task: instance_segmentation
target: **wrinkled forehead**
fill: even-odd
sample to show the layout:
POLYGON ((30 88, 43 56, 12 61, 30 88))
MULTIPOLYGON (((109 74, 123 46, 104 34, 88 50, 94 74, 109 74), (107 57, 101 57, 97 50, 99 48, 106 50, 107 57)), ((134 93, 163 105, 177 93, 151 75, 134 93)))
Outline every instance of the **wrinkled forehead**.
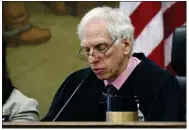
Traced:
POLYGON ((84 26, 82 33, 81 46, 93 46, 100 43, 107 43, 107 44, 111 42, 112 40, 112 39, 109 32, 107 25, 107 24, 104 20, 98 19, 93 19, 84 26))

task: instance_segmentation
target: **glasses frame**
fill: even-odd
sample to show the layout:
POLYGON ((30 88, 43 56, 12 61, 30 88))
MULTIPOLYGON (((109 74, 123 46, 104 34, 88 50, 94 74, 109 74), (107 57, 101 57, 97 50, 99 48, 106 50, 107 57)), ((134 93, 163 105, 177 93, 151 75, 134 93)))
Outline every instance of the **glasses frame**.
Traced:
POLYGON ((99 53, 99 52, 103 54, 103 55, 102 59, 105 55, 105 54, 111 47, 115 42, 117 40, 117 36, 115 39, 110 45, 107 49, 101 52, 100 51, 98 52, 92 52, 92 54, 82 53, 80 53, 82 49, 82 46, 80 49, 77 54, 77 56, 78 58, 80 54, 82 54, 88 57, 91 55, 91 56, 96 57, 94 55, 95 53, 99 53))

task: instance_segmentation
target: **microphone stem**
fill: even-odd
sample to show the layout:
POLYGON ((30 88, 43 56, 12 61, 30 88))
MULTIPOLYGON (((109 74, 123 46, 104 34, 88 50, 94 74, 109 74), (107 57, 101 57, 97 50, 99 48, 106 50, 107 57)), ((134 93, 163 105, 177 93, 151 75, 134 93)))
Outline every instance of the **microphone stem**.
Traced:
POLYGON ((56 116, 53 120, 53 123, 55 121, 62 111, 66 106, 72 98, 82 84, 88 76, 86 76, 78 86, 75 90, 67 101, 64 105, 56 116))

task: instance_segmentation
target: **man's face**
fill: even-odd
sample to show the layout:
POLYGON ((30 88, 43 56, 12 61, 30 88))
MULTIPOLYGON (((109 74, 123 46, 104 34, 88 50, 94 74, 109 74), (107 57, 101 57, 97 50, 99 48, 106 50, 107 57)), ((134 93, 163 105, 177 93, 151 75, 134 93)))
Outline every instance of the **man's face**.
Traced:
MULTIPOLYGON (((130 46, 130 41, 129 43, 125 42, 120 42, 122 43, 118 44, 113 43, 113 44, 105 53, 103 58, 95 58, 94 56, 90 55, 89 54, 88 61, 93 71, 100 80, 113 80, 117 77, 126 69, 127 63, 128 61, 126 57, 128 57, 128 46, 130 46)), ((112 39, 110 35, 107 27, 105 21, 101 20, 95 20, 95 19, 91 21, 86 25, 85 26, 83 30, 83 37, 81 43, 81 45, 85 51, 91 54, 94 52, 104 52, 111 44, 115 39, 112 39)), ((119 41, 114 41, 117 42, 119 41)))

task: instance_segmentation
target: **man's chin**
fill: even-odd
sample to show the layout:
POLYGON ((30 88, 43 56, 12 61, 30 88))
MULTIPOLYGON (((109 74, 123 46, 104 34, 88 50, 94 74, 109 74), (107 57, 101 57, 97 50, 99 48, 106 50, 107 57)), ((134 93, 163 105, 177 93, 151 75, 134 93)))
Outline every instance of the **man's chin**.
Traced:
POLYGON ((107 80, 108 79, 107 76, 103 75, 95 75, 97 76, 99 80, 107 80))
POLYGON ((108 75, 97 75, 96 73, 96 77, 97 76, 99 80, 113 80, 116 79, 112 76, 108 75))
POLYGON ((105 80, 107 79, 103 77, 99 77, 97 76, 99 80, 105 80))

